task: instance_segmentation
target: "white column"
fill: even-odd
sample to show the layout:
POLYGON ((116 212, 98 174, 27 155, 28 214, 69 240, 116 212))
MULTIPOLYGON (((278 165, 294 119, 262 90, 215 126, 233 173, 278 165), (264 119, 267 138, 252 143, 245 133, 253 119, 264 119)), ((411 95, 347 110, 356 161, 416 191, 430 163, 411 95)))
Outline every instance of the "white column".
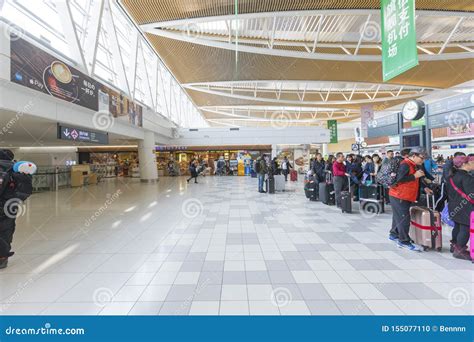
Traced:
POLYGON ((138 145, 140 176, 142 182, 148 182, 152 183, 158 181, 158 175, 156 162, 155 147, 155 140, 154 133, 150 131, 146 131, 143 140, 139 140, 138 145))
POLYGON ((276 144, 272 144, 272 148, 271 157, 272 159, 276 157, 277 157, 277 153, 278 153, 277 149, 277 145, 276 144))
POLYGON ((322 153, 323 157, 328 155, 328 145, 329 144, 325 143, 323 144, 322 145, 322 153))

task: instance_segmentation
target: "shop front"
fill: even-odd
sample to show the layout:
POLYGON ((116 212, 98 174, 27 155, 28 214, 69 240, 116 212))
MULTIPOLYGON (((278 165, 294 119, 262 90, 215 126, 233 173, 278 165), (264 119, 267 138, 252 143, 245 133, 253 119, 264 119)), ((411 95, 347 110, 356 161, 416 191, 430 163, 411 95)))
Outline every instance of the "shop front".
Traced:
POLYGON ((189 175, 189 163, 193 160, 198 160, 200 164, 206 169, 208 174, 215 175, 218 168, 218 161, 223 159, 223 175, 250 175, 250 171, 254 160, 259 156, 265 154, 271 155, 271 145, 244 145, 240 146, 156 146, 157 164, 159 176, 189 175))
POLYGON ((99 175, 100 178, 129 177, 136 178, 140 178, 138 152, 137 147, 131 146, 118 146, 116 147, 108 146, 98 147, 88 148, 84 147, 78 148, 79 160, 79 164, 90 164, 99 175))

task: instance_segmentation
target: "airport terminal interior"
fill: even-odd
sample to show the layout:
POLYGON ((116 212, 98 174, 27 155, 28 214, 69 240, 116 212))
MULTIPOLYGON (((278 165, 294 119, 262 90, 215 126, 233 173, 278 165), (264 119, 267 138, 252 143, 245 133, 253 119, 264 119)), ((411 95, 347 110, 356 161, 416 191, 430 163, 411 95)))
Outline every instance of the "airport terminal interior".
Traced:
POLYGON ((415 1, 185 0, 0 0, 0 305, 0 315, 472 315, 474 238, 474 2, 465 0, 415 1))

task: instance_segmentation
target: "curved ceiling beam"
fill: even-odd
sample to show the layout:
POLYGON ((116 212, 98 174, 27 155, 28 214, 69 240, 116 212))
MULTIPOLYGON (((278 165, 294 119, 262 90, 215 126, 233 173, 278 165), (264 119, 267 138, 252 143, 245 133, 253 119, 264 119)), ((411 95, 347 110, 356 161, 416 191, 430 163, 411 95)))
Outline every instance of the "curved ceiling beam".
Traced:
MULTIPOLYGON (((237 50, 240 52, 269 55, 283 57, 300 58, 318 60, 356 61, 357 62, 382 62, 381 55, 340 54, 330 53, 308 52, 256 47, 243 45, 241 40, 237 50)), ((229 50, 236 51, 236 44, 189 36, 181 33, 156 29, 151 29, 148 32, 159 36, 172 39, 205 46, 229 50)), ((430 54, 419 54, 418 59, 422 61, 452 60, 474 58, 474 52, 458 52, 454 53, 430 54)))
POLYGON ((267 98, 255 96, 249 96, 245 95, 233 94, 230 92, 220 91, 203 88, 194 86, 184 86, 185 88, 196 91, 208 94, 217 95, 236 99, 253 101, 266 102, 270 102, 286 104, 301 105, 303 104, 308 105, 344 105, 372 103, 390 101, 398 100, 403 99, 408 99, 419 96, 425 93, 424 91, 413 94, 401 95, 393 97, 383 97, 359 100, 328 101, 312 101, 290 100, 271 98, 267 98))

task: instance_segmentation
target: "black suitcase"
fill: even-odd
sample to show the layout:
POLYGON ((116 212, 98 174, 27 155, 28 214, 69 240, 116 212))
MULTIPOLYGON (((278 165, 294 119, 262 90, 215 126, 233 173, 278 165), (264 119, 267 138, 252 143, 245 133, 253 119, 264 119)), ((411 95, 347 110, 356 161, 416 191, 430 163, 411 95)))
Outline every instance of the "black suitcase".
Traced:
POLYGON ((321 182, 320 184, 319 182, 319 198, 322 203, 328 205, 335 205, 335 197, 334 186, 333 184, 329 184, 325 182, 321 182))
POLYGON ((266 189, 267 193, 272 194, 276 193, 275 192, 275 183, 274 178, 268 178, 266 181, 266 189))
POLYGON ((343 213, 351 213, 352 211, 352 203, 351 192, 349 191, 342 191, 341 194, 341 209, 343 213))
POLYGON ((316 201, 318 199, 319 193, 318 182, 314 180, 311 180, 307 182, 304 187, 305 193, 306 198, 307 198, 312 201, 316 201))
POLYGON ((382 185, 378 184, 372 184, 368 185, 362 184, 359 187, 359 196, 360 206, 362 210, 366 210, 377 213, 384 213, 384 196, 383 198, 384 189, 382 185), (375 203, 373 204, 369 206, 369 203, 375 203))

